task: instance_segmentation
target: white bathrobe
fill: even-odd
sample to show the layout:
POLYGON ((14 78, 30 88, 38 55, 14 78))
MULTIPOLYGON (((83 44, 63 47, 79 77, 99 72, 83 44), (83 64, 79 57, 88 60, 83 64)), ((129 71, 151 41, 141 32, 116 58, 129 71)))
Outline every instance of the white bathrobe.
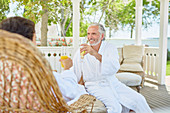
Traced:
POLYGON ((89 54, 85 55, 83 60, 80 57, 80 50, 77 51, 74 57, 73 64, 73 69, 77 77, 77 81, 79 81, 81 77, 81 74, 83 74, 83 79, 85 83, 85 87, 89 94, 94 95, 94 96, 105 104, 108 113, 120 113, 123 111, 124 113, 129 112, 129 109, 133 110, 137 113, 152 113, 152 112, 143 96, 130 88, 119 82, 115 75, 119 69, 120 68, 119 59, 117 48, 116 48, 111 44, 103 40, 98 53, 102 55, 102 63, 93 56, 89 54))
POLYGON ((58 83, 59 87, 64 99, 65 99, 68 105, 72 104, 73 103, 78 100, 80 96, 84 94, 88 94, 85 89, 83 85, 79 85, 77 82, 76 75, 71 70, 67 70, 61 73, 62 74, 55 72, 53 72, 53 74, 55 77, 58 83))

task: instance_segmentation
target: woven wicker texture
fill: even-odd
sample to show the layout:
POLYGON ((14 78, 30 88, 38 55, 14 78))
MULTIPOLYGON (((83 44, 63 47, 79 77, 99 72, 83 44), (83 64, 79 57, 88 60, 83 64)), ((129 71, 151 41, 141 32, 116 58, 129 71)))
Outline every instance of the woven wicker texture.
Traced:
POLYGON ((19 35, 0 30, 0 112, 37 112, 77 112, 84 111, 88 105, 92 105, 95 100, 95 97, 88 95, 82 95, 78 101, 69 106, 67 104, 63 98, 58 86, 57 82, 54 77, 50 65, 33 43, 29 40, 19 35))

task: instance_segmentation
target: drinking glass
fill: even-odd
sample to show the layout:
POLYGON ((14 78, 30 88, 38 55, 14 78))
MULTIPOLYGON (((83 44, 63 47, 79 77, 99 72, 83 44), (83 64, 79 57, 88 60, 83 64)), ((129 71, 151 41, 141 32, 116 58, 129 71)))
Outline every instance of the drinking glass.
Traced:
MULTIPOLYGON (((61 48, 62 50, 61 57, 59 58, 63 59, 67 59, 68 57, 66 54, 66 48, 62 46, 61 48), (64 50, 63 51, 63 49, 64 49, 64 50)), ((62 62, 61 63, 61 67, 64 68, 64 66, 62 62)))
MULTIPOLYGON (((69 57, 67 56, 61 56, 61 59, 67 59, 69 57)), ((61 63, 61 67, 64 68, 64 66, 62 62, 61 63)))
MULTIPOLYGON (((87 35, 86 37, 82 37, 81 40, 80 44, 87 44, 88 42, 87 35)), ((84 59, 84 55, 85 51, 84 51, 80 53, 81 59, 84 59)), ((79 47, 82 48, 84 46, 79 47)))

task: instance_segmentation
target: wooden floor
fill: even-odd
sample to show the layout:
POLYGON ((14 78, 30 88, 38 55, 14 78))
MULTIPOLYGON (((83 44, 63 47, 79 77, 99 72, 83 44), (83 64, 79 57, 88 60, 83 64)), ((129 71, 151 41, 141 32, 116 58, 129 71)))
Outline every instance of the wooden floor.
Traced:
POLYGON ((145 85, 141 90, 141 94, 145 97, 149 105, 153 111, 155 113, 170 113, 170 85, 158 85, 155 83, 148 81, 146 81, 144 85, 145 85))

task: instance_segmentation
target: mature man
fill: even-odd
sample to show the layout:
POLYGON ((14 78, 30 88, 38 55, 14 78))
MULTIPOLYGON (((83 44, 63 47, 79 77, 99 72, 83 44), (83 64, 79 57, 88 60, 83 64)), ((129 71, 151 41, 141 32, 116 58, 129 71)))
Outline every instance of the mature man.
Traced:
MULTIPOLYGON (((61 73, 53 72, 53 73, 57 81, 64 98, 69 105, 73 103, 77 100, 78 100, 80 96, 87 93, 84 88, 84 86, 77 84, 75 73, 68 69, 73 66, 72 65, 72 61, 69 57, 68 59, 60 59, 64 66, 64 72, 60 74, 61 73)), ((0 23, 0 29, 5 30, 10 32, 19 34, 25 37, 26 38, 30 39, 35 45, 36 43, 35 26, 34 22, 28 19, 22 17, 16 16, 15 17, 11 17, 4 20, 0 23)))
POLYGON ((104 27, 100 24, 92 24, 88 27, 87 36, 90 45, 86 44, 81 44, 82 48, 76 52, 73 62, 73 68, 79 82, 83 75, 84 84, 87 91, 105 104, 108 113, 128 113, 130 109, 136 112, 137 113, 152 113, 152 112, 143 96, 120 82, 118 80, 115 76, 116 72, 119 70, 120 66, 119 62, 119 58, 117 50, 113 45, 105 41, 104 40, 105 31, 104 27), (80 53, 84 51, 84 59, 81 59, 80 54, 80 53))

